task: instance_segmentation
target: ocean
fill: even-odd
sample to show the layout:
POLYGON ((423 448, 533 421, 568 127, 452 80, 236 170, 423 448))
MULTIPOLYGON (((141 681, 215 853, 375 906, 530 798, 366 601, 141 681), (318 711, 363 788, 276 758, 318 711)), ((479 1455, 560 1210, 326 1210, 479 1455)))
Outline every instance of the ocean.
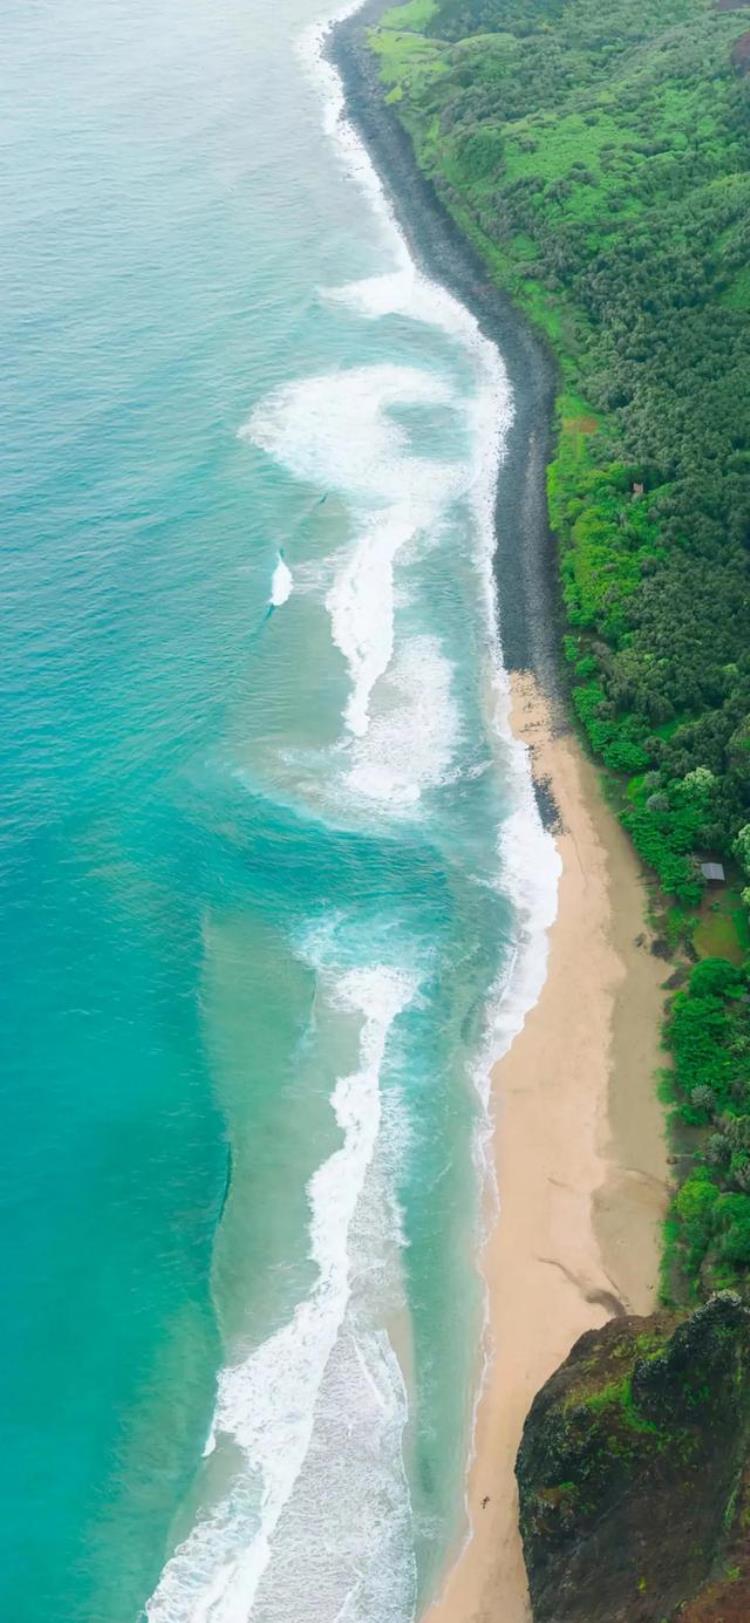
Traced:
POLYGON ((412 1623, 463 1526, 465 1468, 481 1362, 483 1295, 474 1258, 487 1201, 488 1070, 539 991, 554 885, 555 855, 536 812, 526 760, 508 734, 492 563, 494 491, 513 404, 501 358, 464 309, 414 268, 365 153, 341 115, 341 85, 324 58, 320 0, 7 0, 3 60, 0 436, 2 635, 0 884, 2 1023, 3 1484, 0 1523, 0 1616, 31 1623, 412 1623))

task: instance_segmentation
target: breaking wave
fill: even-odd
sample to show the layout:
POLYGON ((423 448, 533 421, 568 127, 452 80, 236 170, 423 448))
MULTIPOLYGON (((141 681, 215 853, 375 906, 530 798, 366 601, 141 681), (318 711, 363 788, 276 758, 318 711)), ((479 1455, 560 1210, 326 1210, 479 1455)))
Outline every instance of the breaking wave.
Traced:
MULTIPOLYGON (((344 1411, 369 1440, 369 1454, 385 1450, 388 1468, 377 1497, 393 1492, 394 1462, 387 1438, 399 1440, 405 1414, 402 1377, 384 1332, 372 1332, 359 1342, 351 1319, 344 1325, 352 1293, 352 1230, 376 1148, 381 1120, 380 1074, 390 1028, 417 990, 413 978, 386 965, 322 974, 324 994, 338 1009, 361 1016, 359 1069, 337 1080, 330 1102, 343 1143, 318 1169, 309 1183, 309 1254, 318 1274, 313 1289, 276 1333, 221 1372, 206 1472, 212 1482, 223 1476, 225 1485, 172 1556, 146 1609, 149 1623, 247 1623, 248 1616, 294 1620, 309 1616, 304 1564, 296 1579, 300 1610, 293 1609, 294 1571, 285 1541, 295 1546, 292 1518, 292 1532, 279 1527, 299 1484, 305 1501, 309 1500, 311 1471, 332 1466, 326 1433, 342 1422, 342 1412, 331 1396, 353 1374, 358 1391, 348 1393, 344 1411), (278 1577, 269 1569, 277 1554, 276 1531, 281 1535, 277 1553, 285 1569, 279 1611, 271 1604, 278 1577)), ((319 1623, 339 1617, 357 1618, 354 1598, 342 1597, 349 1610, 328 1611, 320 1589, 315 1604, 319 1623)), ((306 1560, 313 1534, 308 1514, 303 1515, 306 1560)), ((320 1511, 320 1480, 318 1476, 314 1497, 320 1511)), ((328 1575, 332 1597, 338 1589, 334 1576, 328 1575)), ((396 1452, 396 1481, 404 1475, 396 1452)), ((338 1552, 333 1563, 338 1572, 344 1552, 338 1552)), ((346 1570, 347 1594, 352 1577, 346 1570)))

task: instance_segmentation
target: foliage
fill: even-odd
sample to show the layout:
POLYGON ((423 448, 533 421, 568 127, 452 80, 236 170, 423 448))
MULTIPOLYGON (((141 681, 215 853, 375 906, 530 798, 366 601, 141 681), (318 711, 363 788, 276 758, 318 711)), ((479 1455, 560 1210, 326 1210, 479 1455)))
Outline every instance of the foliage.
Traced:
MULTIPOLYGON (((750 907, 750 176, 750 79, 734 69, 731 51, 748 18, 695 0, 483 0, 416 0, 389 13, 372 39, 399 116, 445 205, 485 259, 491 274, 548 337, 560 367, 556 454, 547 474, 550 521, 557 535, 567 627, 565 654, 576 714, 594 752, 622 783, 622 821, 685 931, 704 890, 700 862, 717 854, 744 874, 743 902, 750 907)), ((672 1252, 694 1292, 743 1278, 750 1266, 750 989, 745 971, 708 959, 674 998, 667 1027, 676 1111, 689 1153, 668 1227, 672 1252)), ((709 922, 709 896, 700 908, 703 937, 721 939, 709 922)))
POLYGON ((612 771, 631 777, 649 767, 660 772, 659 798, 637 800, 625 817, 632 839, 664 888, 683 903, 695 903, 701 884, 698 856, 711 849, 729 857, 750 810, 750 284, 750 80, 739 81, 730 59, 743 17, 708 9, 702 0, 616 0, 604 10, 593 0, 433 0, 392 10, 376 39, 418 155, 448 207, 486 255, 493 272, 553 340, 563 373, 557 454, 549 470, 549 516, 560 541, 563 594, 571 636, 574 706, 594 750, 612 771), (715 778, 703 794, 690 776, 705 766, 715 778))
POLYGON ((721 959, 707 959, 694 967, 687 987, 674 997, 665 1031, 674 1062, 672 1081, 679 1117, 690 1126, 708 1128, 692 1171, 675 1197, 673 1214, 678 1226, 672 1237, 688 1275, 704 1289, 738 1282, 738 1272, 750 1266, 750 973, 721 959))

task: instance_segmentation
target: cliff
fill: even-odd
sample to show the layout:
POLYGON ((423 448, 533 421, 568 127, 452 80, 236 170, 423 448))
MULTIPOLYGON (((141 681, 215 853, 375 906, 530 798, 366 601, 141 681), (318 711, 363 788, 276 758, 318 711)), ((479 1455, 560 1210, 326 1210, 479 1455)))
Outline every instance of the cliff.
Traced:
POLYGON ((535 1623, 720 1623, 746 1623, 750 1616, 750 1314, 736 1295, 723 1292, 685 1319, 665 1312, 646 1318, 623 1317, 581 1337, 565 1362, 536 1397, 527 1419, 516 1467, 520 1497, 520 1520, 535 1623))

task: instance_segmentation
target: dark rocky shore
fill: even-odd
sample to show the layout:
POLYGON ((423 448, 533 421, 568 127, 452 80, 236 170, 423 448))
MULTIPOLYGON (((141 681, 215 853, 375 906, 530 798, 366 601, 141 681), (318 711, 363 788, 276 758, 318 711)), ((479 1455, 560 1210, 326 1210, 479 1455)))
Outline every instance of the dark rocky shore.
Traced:
POLYGON ((415 260, 428 276, 453 292, 478 320, 483 333, 497 344, 508 372, 514 398, 515 414, 499 479, 496 512, 496 566, 504 663, 509 670, 532 669, 550 698, 558 696, 560 632, 556 554, 547 519, 545 474, 552 447, 552 420, 556 375, 552 357, 507 297, 489 281, 486 267, 456 226, 433 187, 417 166, 409 137, 386 104, 374 54, 367 49, 366 34, 386 8, 385 0, 371 0, 357 13, 336 26, 327 50, 343 79, 349 115, 365 143, 391 199, 399 224, 415 260))

